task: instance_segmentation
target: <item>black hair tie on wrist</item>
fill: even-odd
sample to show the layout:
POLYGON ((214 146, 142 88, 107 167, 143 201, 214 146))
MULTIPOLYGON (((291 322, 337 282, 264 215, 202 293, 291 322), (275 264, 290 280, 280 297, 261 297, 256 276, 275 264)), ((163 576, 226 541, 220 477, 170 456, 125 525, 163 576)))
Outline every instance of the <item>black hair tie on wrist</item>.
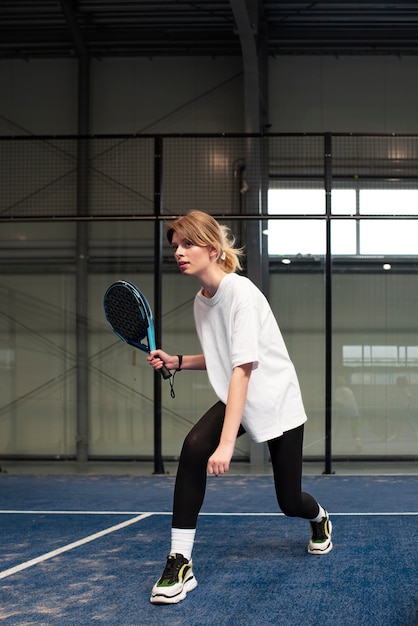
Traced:
POLYGON ((183 357, 183 355, 177 355, 179 361, 178 368, 175 369, 172 376, 169 380, 170 385, 171 389, 170 392, 171 398, 175 399, 174 382, 176 372, 182 371, 181 370, 182 363, 183 357))

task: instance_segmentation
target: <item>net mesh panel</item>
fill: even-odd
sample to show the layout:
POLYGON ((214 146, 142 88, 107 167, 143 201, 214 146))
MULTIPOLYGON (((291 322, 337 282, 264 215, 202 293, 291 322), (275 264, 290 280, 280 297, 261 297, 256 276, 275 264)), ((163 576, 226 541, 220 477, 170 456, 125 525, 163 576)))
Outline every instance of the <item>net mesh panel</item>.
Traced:
POLYGON ((164 142, 163 182, 164 186, 164 200, 163 205, 165 214, 183 214, 193 209, 204 209, 211 213, 217 214, 228 213, 239 213, 241 204, 240 189, 242 185, 246 155, 246 147, 244 138, 204 137, 195 138, 167 138, 164 142))
POLYGON ((361 179, 368 180, 379 179, 379 181, 399 176, 397 183, 412 177, 416 179, 416 165, 418 154, 418 137, 412 136, 395 136, 337 136, 332 139, 333 173, 335 177, 347 177, 351 179, 355 176, 361 179))
POLYGON ((113 286, 108 291, 105 298, 105 306, 106 316, 113 329, 127 341, 142 341, 147 335, 148 322, 145 313, 136 299, 127 288, 120 286, 113 286))
POLYGON ((300 136, 289 136, 274 136, 269 139, 269 175, 272 180, 279 179, 286 179, 289 181, 295 181, 303 179, 323 179, 324 171, 324 135, 300 136))
POLYGON ((80 214, 90 216, 137 215, 152 214, 154 210, 154 138, 123 138, 59 139, 17 138, 5 140, 0 141, 1 187, 0 216, 11 217, 74 217, 80 214), (87 163, 83 171, 79 173, 79 163, 87 163))
MULTIPOLYGON (((261 137, 221 136, 163 136, 159 138, 150 136, 76 138, 0 137, 0 218, 78 218, 153 216, 157 205, 165 216, 183 214, 192 209, 205 210, 216 215, 258 214, 260 193, 272 187, 324 187, 324 135, 272 135, 261 137), (155 164, 161 156, 161 180, 155 181, 155 164), (161 139, 161 155, 159 151, 157 140, 161 139)), ((418 152, 418 138, 414 136, 370 136, 336 135, 332 138, 332 183, 335 188, 348 181, 358 184, 398 186, 415 184, 418 152)))

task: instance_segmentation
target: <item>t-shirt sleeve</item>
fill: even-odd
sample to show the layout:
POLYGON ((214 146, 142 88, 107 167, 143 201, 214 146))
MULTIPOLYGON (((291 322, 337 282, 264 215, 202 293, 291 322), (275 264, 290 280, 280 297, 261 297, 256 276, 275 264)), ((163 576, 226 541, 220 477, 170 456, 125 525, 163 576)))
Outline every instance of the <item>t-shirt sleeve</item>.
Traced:
POLYGON ((257 368, 259 359, 258 346, 258 325, 259 323, 257 310, 254 304, 250 303, 243 304, 239 305, 235 311, 231 322, 232 326, 231 339, 231 362, 233 368, 246 363, 253 362, 253 369, 257 368))

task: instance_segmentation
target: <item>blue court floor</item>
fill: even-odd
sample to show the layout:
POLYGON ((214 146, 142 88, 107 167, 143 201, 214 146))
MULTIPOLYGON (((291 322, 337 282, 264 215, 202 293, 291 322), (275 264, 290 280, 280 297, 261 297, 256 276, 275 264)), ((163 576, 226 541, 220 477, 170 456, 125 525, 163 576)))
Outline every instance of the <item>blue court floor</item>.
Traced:
POLYGON ((286 518, 277 509, 271 475, 230 475, 209 479, 207 496, 200 516, 193 558, 198 587, 179 605, 157 606, 149 604, 150 589, 162 571, 169 548, 171 502, 175 475, 21 474, 0 474, 0 518, 2 540, 0 546, 0 620, 6 624, 77 625, 104 624, 126 626, 160 626, 182 624, 193 626, 245 626, 249 625, 328 626, 413 626, 418 624, 418 475, 351 476, 347 475, 305 476, 304 485, 330 512, 334 527, 334 551, 322 557, 308 555, 309 524, 303 520, 286 518))

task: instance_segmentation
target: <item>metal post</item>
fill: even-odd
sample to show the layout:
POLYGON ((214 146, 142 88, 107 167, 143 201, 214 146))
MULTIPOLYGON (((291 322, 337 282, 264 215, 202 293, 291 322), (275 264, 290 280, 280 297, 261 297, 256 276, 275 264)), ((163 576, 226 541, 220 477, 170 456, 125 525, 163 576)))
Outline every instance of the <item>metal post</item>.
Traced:
MULTIPOLYGON (((155 316, 154 323, 157 348, 161 346, 161 321, 162 299, 162 265, 163 261, 162 246, 162 230, 163 224, 159 217, 162 211, 162 138, 158 135, 155 139, 154 162, 154 212, 156 217, 154 231, 154 306, 155 316)), ((162 385, 161 375, 155 371, 154 376, 154 474, 165 474, 162 454, 162 403, 161 399, 162 385)))
POLYGON ((332 177, 332 137, 328 132, 324 138, 324 164, 326 204, 326 251, 325 274, 325 467, 324 474, 332 474, 332 367, 332 277, 331 254, 331 199, 332 177))
MULTIPOLYGON (((88 458, 89 416, 89 377, 88 354, 88 265, 89 243, 89 224, 81 220, 77 222, 76 231, 76 363, 77 423, 76 452, 78 462, 86 462, 88 458)), ((89 203, 89 141, 87 137, 89 133, 90 101, 90 63, 89 54, 74 12, 74 4, 68 0, 60 0, 61 9, 73 40, 78 59, 78 133, 79 137, 77 147, 77 215, 82 216, 88 215, 89 203)))
MULTIPOLYGON (((89 419, 89 375, 88 352, 88 267, 89 245, 89 226, 87 222, 77 221, 76 258, 76 354, 77 372, 76 376, 77 392, 77 461, 85 463, 88 459, 89 419)), ((79 133, 82 137, 78 139, 77 190, 77 214, 83 216, 88 214, 89 200, 89 140, 83 136, 87 134, 89 123, 89 91, 90 87, 89 74, 89 59, 84 54, 79 60, 79 133)))

